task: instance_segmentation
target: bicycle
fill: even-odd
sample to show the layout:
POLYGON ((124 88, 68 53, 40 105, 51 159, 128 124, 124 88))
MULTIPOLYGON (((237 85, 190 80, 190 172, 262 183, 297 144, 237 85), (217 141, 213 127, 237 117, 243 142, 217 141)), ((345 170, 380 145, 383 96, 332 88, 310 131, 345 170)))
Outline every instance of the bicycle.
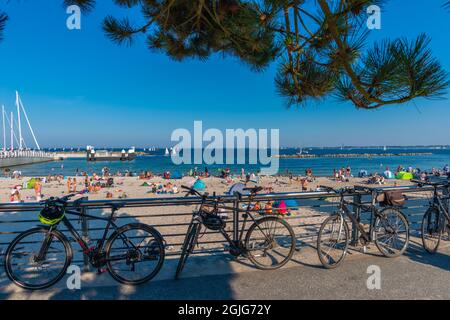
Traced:
POLYGON ((87 257, 90 265, 97 269, 98 273, 105 272, 104 267, 115 280, 123 284, 136 285, 149 281, 158 273, 162 266, 165 258, 164 240, 160 233, 152 227, 141 223, 132 223, 119 227, 115 223, 117 211, 124 206, 123 202, 111 202, 111 213, 109 217, 101 217, 85 214, 81 209, 82 198, 75 200, 72 205, 73 209, 68 209, 68 201, 77 194, 70 194, 60 198, 53 197, 40 203, 45 204, 40 214, 40 221, 42 213, 55 212, 61 216, 53 222, 43 222, 50 225, 33 228, 18 235, 9 245, 5 254, 5 270, 9 279, 17 285, 25 289, 38 290, 47 288, 55 284, 63 277, 73 258, 73 250, 68 238, 57 228, 61 222, 65 225, 72 236, 81 247, 83 255, 87 257), (67 214, 99 220, 107 221, 102 237, 97 242, 96 246, 89 247, 87 242, 81 237, 67 217, 67 214), (106 239, 111 227, 115 229, 110 236, 106 239))
POLYGON ((424 215, 422 219, 421 236, 424 249, 429 253, 433 254, 437 252, 441 239, 442 235, 446 228, 450 228, 450 216, 448 204, 450 197, 449 195, 450 181, 446 180, 432 182, 428 181, 410 180, 420 186, 425 185, 433 186, 433 200, 429 202, 429 207, 424 215), (439 194, 438 189, 442 188, 447 190, 447 195, 439 194))
POLYGON ((409 224, 404 214, 400 211, 398 207, 389 206, 380 210, 376 206, 376 197, 373 197, 372 204, 363 204, 345 200, 345 197, 349 194, 357 194, 357 190, 369 192, 376 195, 379 191, 375 189, 360 186, 352 187, 347 187, 337 190, 333 188, 325 186, 320 186, 320 188, 328 192, 336 193, 340 198, 337 211, 324 220, 319 230, 317 241, 317 250, 319 258, 323 266, 328 269, 336 268, 343 262, 348 250, 350 234, 348 225, 345 219, 347 217, 357 229, 360 234, 359 240, 364 247, 369 243, 374 242, 380 252, 385 256, 390 258, 399 256, 405 251, 408 246, 409 240, 409 224), (349 204, 363 212, 370 212, 370 216, 369 231, 365 230, 364 225, 360 223, 359 217, 348 209, 349 204))
MULTIPOLYGON (((225 220, 218 214, 219 206, 221 199, 216 197, 212 200, 213 205, 213 209, 209 211, 205 209, 208 201, 208 193, 201 194, 194 189, 182 185, 182 188, 187 190, 186 196, 191 195, 196 195, 202 198, 200 206, 194 213, 190 224, 182 247, 181 254, 174 279, 178 279, 189 256, 193 251, 198 241, 199 235, 203 226, 210 230, 217 231, 222 234, 228 245, 228 250, 231 255, 235 257, 244 256, 250 260, 258 269, 267 270, 272 270, 280 268, 290 260, 296 247, 296 239, 295 234, 291 226, 284 220, 275 216, 265 216, 258 219, 253 216, 251 203, 255 195, 264 188, 260 187, 244 188, 245 191, 249 191, 248 201, 246 209, 232 208, 228 208, 222 205, 221 208, 226 209, 238 210, 238 212, 243 212, 242 216, 243 220, 241 227, 235 227, 232 239, 225 230, 226 224, 225 220), (246 224, 250 217, 253 222, 247 231, 244 242, 243 240, 246 224)), ((242 199, 242 194, 237 193, 238 197, 242 199)))

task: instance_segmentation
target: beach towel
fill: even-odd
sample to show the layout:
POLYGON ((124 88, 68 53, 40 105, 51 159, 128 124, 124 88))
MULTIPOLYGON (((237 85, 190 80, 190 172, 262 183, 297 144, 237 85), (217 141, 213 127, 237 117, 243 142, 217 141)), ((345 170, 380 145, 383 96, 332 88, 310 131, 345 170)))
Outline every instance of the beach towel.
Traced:
POLYGON ((182 179, 183 176, 182 176, 181 172, 177 171, 174 171, 171 175, 171 179, 182 179))
POLYGON ((145 182, 140 186, 151 186, 146 182, 145 182))

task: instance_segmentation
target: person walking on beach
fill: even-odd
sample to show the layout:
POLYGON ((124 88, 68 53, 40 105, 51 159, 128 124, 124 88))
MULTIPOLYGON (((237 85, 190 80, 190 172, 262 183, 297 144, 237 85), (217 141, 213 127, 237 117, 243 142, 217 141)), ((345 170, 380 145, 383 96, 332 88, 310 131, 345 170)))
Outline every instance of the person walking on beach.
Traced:
POLYGON ((69 177, 67 181, 67 193, 71 193, 72 183, 72 178, 69 177))
POLYGON ((41 201, 42 197, 42 192, 41 194, 42 188, 41 180, 40 178, 36 178, 35 180, 34 189, 35 193, 36 201, 41 201))

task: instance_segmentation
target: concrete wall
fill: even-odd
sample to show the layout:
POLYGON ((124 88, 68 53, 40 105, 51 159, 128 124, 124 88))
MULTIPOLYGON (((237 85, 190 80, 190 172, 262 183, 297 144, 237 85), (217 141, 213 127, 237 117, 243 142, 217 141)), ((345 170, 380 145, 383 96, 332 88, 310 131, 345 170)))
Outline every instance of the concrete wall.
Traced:
POLYGON ((15 157, 13 158, 6 158, 0 159, 0 168, 6 168, 24 165, 39 163, 54 161, 54 159, 53 158, 45 157, 15 157))

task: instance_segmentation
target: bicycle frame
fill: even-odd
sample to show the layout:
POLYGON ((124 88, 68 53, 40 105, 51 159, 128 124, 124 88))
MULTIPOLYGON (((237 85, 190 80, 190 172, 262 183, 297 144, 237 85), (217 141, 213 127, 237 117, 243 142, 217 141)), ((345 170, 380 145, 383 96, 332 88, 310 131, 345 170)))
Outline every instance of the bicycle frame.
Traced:
MULTIPOLYGON (((88 244, 78 232, 68 218, 65 215, 61 221, 67 228, 70 233, 76 241, 80 246, 82 250, 84 255, 88 255, 95 250, 101 251, 104 245, 109 231, 111 227, 115 230, 120 228, 114 222, 115 218, 114 215, 118 208, 113 208, 111 215, 107 218, 95 216, 87 214, 83 214, 78 211, 72 210, 66 210, 65 213, 70 215, 81 216, 97 220, 101 220, 106 222, 106 226, 101 239, 97 243, 96 247, 89 248, 88 244)), ((47 250, 51 243, 52 238, 49 235, 44 241, 44 243, 40 250, 39 257, 41 258, 45 257, 47 250)), ((134 244, 127 239, 120 235, 121 238, 127 246, 131 243, 131 246, 135 248, 134 244)), ((57 229, 57 228, 60 223, 56 224, 57 225, 50 226, 48 234, 50 235, 52 231, 57 229)), ((104 261, 111 261, 120 260, 124 258, 123 256, 107 259, 104 261)))
MULTIPOLYGON (((249 197, 246 209, 241 209, 236 206, 234 207, 230 207, 222 205, 219 206, 219 199, 212 200, 214 204, 213 212, 217 212, 218 208, 224 209, 233 210, 235 215, 233 219, 235 223, 233 227, 233 237, 230 237, 227 232, 222 227, 219 231, 232 248, 239 250, 241 254, 245 252, 246 248, 242 244, 242 240, 245 233, 245 227, 247 222, 249 218, 254 222, 258 221, 256 220, 251 213, 250 207, 253 197, 249 197), (242 227, 239 228, 239 213, 244 213, 243 216, 242 227)), ((206 198, 204 198, 197 212, 203 210, 204 205, 207 204, 206 198)), ((258 224, 258 229, 264 234, 265 234, 258 224)))
POLYGON ((342 215, 343 213, 351 220, 353 225, 357 227, 358 230, 365 241, 370 242, 373 240, 373 231, 375 222, 374 218, 381 216, 379 211, 376 207, 374 203, 369 205, 357 203, 350 201, 345 201, 343 194, 341 196, 339 207, 339 214, 342 215), (358 219, 358 217, 347 207, 350 205, 360 209, 365 212, 370 212, 371 216, 370 215, 369 231, 365 231, 363 226, 358 219))
POLYGON ((445 218, 449 223, 450 221, 450 215, 448 205, 443 202, 443 200, 447 200, 447 202, 450 198, 450 196, 440 196, 438 192, 438 186, 434 186, 433 196, 433 200, 430 204, 438 209, 439 213, 439 214, 443 214, 445 218))

